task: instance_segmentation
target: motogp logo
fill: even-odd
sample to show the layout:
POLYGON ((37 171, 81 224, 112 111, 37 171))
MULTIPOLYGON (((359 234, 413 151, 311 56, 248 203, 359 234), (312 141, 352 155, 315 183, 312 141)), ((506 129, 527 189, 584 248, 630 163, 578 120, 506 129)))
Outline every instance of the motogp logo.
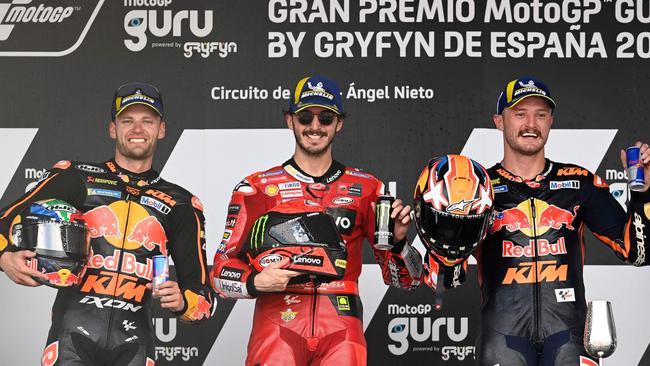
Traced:
POLYGON ((0 56, 11 56, 32 57, 43 56, 58 57, 68 55, 77 49, 82 43, 105 0, 91 1, 67 0, 42 0, 38 1, 28 0, 14 0, 0 3, 0 56), (44 33, 48 37, 41 37, 44 33))

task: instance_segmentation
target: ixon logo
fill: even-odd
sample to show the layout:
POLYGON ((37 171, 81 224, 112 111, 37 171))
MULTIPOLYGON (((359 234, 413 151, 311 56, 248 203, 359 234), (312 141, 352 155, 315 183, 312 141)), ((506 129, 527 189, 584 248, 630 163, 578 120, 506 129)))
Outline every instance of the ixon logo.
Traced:
POLYGON ((124 40, 125 45, 130 51, 137 52, 142 50, 146 47, 149 33, 153 36, 158 37, 164 37, 170 34, 174 37, 182 37, 183 31, 189 27, 190 32, 197 37, 205 37, 210 34, 213 28, 213 10, 204 10, 202 20, 199 10, 182 10, 175 13, 171 10, 132 10, 127 13, 124 19, 124 28, 127 34, 135 38, 124 40))
POLYGON ((70 53, 80 46, 104 1, 99 0, 94 7, 91 1, 78 1, 79 6, 70 6, 73 1, 47 1, 41 0, 37 3, 33 3, 33 0, 14 0, 6 3, 0 3, 0 56, 62 56, 70 53), (86 16, 90 17, 87 22, 68 22, 68 20, 86 16), (39 35, 48 33, 47 40, 43 40, 39 35), (75 24, 81 24, 84 28, 80 29, 75 24), (26 48, 31 50, 21 50, 15 48, 26 48), (51 50, 64 48, 63 50, 53 51, 51 50), (8 51, 7 48, 14 48, 8 51))

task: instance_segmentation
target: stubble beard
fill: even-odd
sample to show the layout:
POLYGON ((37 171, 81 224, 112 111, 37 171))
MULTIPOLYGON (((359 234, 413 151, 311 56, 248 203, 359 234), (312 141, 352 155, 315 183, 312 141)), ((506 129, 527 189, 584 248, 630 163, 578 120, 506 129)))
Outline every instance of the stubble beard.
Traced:
POLYGON ((117 143, 117 149, 121 155, 129 159, 138 161, 139 160, 145 160, 152 157, 155 150, 157 144, 154 140, 147 148, 143 149, 130 149, 132 150, 126 148, 125 144, 117 143))
MULTIPOLYGON (((318 148, 309 146, 302 141, 308 137, 304 136, 300 136, 294 129, 294 135, 296 143, 300 150, 307 155, 311 157, 317 158, 323 156, 330 148, 333 142, 336 135, 336 131, 328 142, 323 148, 318 148)), ((307 130, 302 133, 306 134, 308 132, 307 130)))

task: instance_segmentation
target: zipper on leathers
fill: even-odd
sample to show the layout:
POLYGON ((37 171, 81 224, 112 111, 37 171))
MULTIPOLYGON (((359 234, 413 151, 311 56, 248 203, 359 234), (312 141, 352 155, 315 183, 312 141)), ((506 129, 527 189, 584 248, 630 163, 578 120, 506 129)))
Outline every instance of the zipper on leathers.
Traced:
POLYGON ((539 268, 539 264, 537 235, 536 210, 534 197, 530 198, 533 238, 533 265, 531 269, 533 272, 533 285, 534 307, 533 311, 535 324, 535 337, 534 342, 537 343, 543 341, 540 333, 541 317, 542 300, 540 294, 541 290, 538 278, 539 268))
MULTIPOLYGON (((116 294, 120 284, 120 278, 124 253, 124 247, 127 236, 127 230, 129 226, 130 211, 131 207, 130 195, 127 193, 125 199, 127 203, 127 210, 123 232, 122 244, 120 250, 120 255, 118 260, 117 271, 115 281, 115 286, 114 291, 112 296, 112 300, 115 300, 116 294)), ((105 342, 105 345, 108 346, 113 323, 114 313, 119 310, 110 306, 110 312, 105 342)))

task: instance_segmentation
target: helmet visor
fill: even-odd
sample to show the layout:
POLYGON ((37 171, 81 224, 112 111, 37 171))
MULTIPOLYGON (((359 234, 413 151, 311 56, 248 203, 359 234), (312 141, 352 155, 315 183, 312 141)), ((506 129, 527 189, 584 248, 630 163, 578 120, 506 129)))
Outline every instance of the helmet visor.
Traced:
POLYGON ((272 226, 269 230, 269 236, 278 242, 284 245, 289 245, 294 244, 303 245, 307 244, 312 245, 320 245, 338 248, 342 242, 335 225, 333 221, 329 215, 324 213, 313 213, 298 217, 272 226))
POLYGON ((466 215, 468 216, 455 215, 434 210, 429 207, 422 209, 422 229, 433 242, 427 243, 445 251, 445 253, 439 253, 447 256, 459 256, 468 255, 478 244, 484 236, 488 220, 490 215, 466 215))
POLYGON ((25 249, 35 249, 37 253, 58 258, 68 258, 86 261, 88 255, 89 241, 85 228, 81 226, 75 225, 55 223, 36 223, 23 226, 19 228, 14 228, 14 241, 18 247, 25 249))

